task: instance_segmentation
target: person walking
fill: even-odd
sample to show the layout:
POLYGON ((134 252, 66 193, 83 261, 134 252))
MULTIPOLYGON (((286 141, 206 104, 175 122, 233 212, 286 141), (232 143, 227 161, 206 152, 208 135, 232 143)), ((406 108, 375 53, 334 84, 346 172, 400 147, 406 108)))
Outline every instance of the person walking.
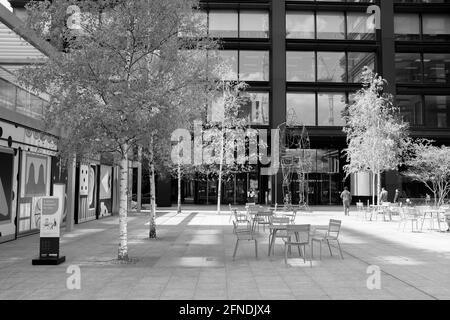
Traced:
POLYGON ((393 201, 395 203, 397 203, 399 199, 399 190, 397 189, 395 189, 395 193, 393 201))
POLYGON ((380 200, 380 204, 384 203, 382 202, 387 202, 388 200, 388 191, 383 187, 381 191, 379 196, 380 200))
POLYGON ((350 191, 349 193, 348 187, 344 187, 344 191, 341 193, 340 198, 342 199, 343 203, 344 211, 345 215, 349 215, 350 205, 352 197, 350 191))

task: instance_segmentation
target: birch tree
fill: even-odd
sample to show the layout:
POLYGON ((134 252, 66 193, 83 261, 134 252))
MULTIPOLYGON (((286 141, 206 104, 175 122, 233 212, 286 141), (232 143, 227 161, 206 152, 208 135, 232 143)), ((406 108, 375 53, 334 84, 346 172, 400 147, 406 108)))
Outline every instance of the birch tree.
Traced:
MULTIPOLYGON (((372 72, 369 68, 365 67, 362 76, 363 87, 356 93, 353 104, 348 106, 344 117, 346 124, 343 130, 347 135, 347 142, 348 146, 344 151, 348 162, 344 167, 347 176, 353 173, 364 172, 372 173, 373 190, 377 190, 377 196, 381 189, 381 175, 384 171, 397 169, 402 162, 402 157, 409 143, 408 134, 408 124, 403 121, 400 115, 399 108, 392 103, 392 95, 383 92, 386 81, 380 76, 372 72), (375 188, 375 179, 378 183, 375 188)), ((375 203, 375 193, 372 197, 372 203, 375 203)))
POLYGON ((405 162, 405 165, 407 169, 403 174, 405 176, 422 183, 433 193, 436 207, 443 204, 450 191, 450 147, 444 146, 439 147, 431 145, 431 141, 426 140, 421 140, 410 145, 410 155, 405 162))
POLYGON ((172 106, 163 102, 177 93, 178 64, 171 61, 171 56, 166 54, 179 46, 184 46, 190 40, 179 40, 180 27, 186 32, 195 31, 195 23, 190 23, 199 4, 194 0, 149 1, 145 0, 104 0, 100 1, 86 0, 73 1, 65 0, 33 1, 27 5, 28 18, 27 25, 33 31, 59 45, 61 52, 50 57, 45 63, 23 69, 18 77, 31 89, 50 93, 51 101, 45 112, 45 119, 48 126, 61 128, 65 133, 58 143, 62 154, 76 154, 81 157, 104 152, 111 152, 117 155, 120 168, 119 240, 118 259, 128 261, 127 225, 128 161, 132 147, 144 139, 155 116, 165 111, 172 106), (77 11, 69 6, 76 4, 77 11))

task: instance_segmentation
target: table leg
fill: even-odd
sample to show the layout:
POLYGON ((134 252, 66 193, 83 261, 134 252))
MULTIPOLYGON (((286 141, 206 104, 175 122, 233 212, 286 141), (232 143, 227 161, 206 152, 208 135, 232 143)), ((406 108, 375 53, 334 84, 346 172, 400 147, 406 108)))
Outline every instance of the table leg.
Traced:
POLYGON ((270 256, 270 255, 273 250, 274 243, 277 231, 277 229, 273 229, 272 234, 271 241, 269 243, 269 247, 268 256, 270 256))

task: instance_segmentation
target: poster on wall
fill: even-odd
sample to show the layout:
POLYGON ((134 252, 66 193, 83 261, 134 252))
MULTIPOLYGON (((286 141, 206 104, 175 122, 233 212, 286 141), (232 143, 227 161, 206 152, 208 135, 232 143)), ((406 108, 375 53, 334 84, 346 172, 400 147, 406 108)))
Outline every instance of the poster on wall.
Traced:
POLYGON ((96 205, 96 173, 97 169, 96 165, 90 165, 89 167, 89 171, 88 182, 89 180, 88 187, 88 205, 89 209, 95 209, 96 205))
POLYGON ((25 162, 25 174, 24 197, 45 196, 47 192, 48 180, 48 157, 29 153, 27 152, 25 162))
POLYGON ((32 230, 38 230, 40 226, 40 209, 38 201, 39 197, 50 195, 50 157, 43 155, 24 151, 21 172, 21 186, 19 212, 19 232, 26 232, 32 230))
POLYGON ((4 153, 0 153, 0 215, 0 223, 5 222, 11 222, 11 204, 12 186, 13 158, 13 154, 4 153))
POLYGON ((108 166, 100 165, 100 186, 99 184, 100 191, 99 195, 100 201, 100 208, 99 217, 107 216, 111 214, 112 208, 112 171, 112 167, 108 166))

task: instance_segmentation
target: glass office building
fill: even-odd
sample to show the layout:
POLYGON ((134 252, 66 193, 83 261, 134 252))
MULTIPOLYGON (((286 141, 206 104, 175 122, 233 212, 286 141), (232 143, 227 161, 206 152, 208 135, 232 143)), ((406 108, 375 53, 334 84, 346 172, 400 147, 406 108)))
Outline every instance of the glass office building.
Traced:
MULTIPOLYGON (((252 102, 247 113, 252 114, 252 108, 260 107, 263 116, 252 122, 253 127, 272 129, 287 121, 307 128, 312 149, 315 153, 313 171, 309 176, 308 197, 309 204, 340 204, 338 196, 344 185, 349 185, 358 179, 344 179, 343 166, 345 162, 342 152, 346 145, 341 112, 352 99, 352 94, 360 88, 360 79, 362 68, 367 65, 383 76, 388 82, 387 90, 393 94, 405 120, 411 124, 411 136, 433 139, 439 144, 450 144, 450 14, 450 1, 442 0, 377 1, 337 0, 332 1, 256 0, 206 0, 202 2, 209 33, 223 39, 222 54, 229 62, 233 71, 233 77, 247 82, 252 102), (381 29, 376 28, 375 15, 366 13, 369 5, 379 5, 381 29)), ((235 179, 224 184, 223 202, 245 203, 248 188, 258 189, 260 204, 268 201, 282 203, 282 180, 281 169, 276 177, 260 176, 258 167, 255 172, 237 175, 235 179)), ((396 172, 387 172, 382 179, 392 197, 396 188, 401 189, 408 197, 420 197, 426 193, 419 185, 407 181, 396 172)), ((185 189, 185 196, 199 203, 216 201, 217 183, 194 182, 185 189)), ((294 182, 292 189, 294 204, 297 186, 294 182)))

